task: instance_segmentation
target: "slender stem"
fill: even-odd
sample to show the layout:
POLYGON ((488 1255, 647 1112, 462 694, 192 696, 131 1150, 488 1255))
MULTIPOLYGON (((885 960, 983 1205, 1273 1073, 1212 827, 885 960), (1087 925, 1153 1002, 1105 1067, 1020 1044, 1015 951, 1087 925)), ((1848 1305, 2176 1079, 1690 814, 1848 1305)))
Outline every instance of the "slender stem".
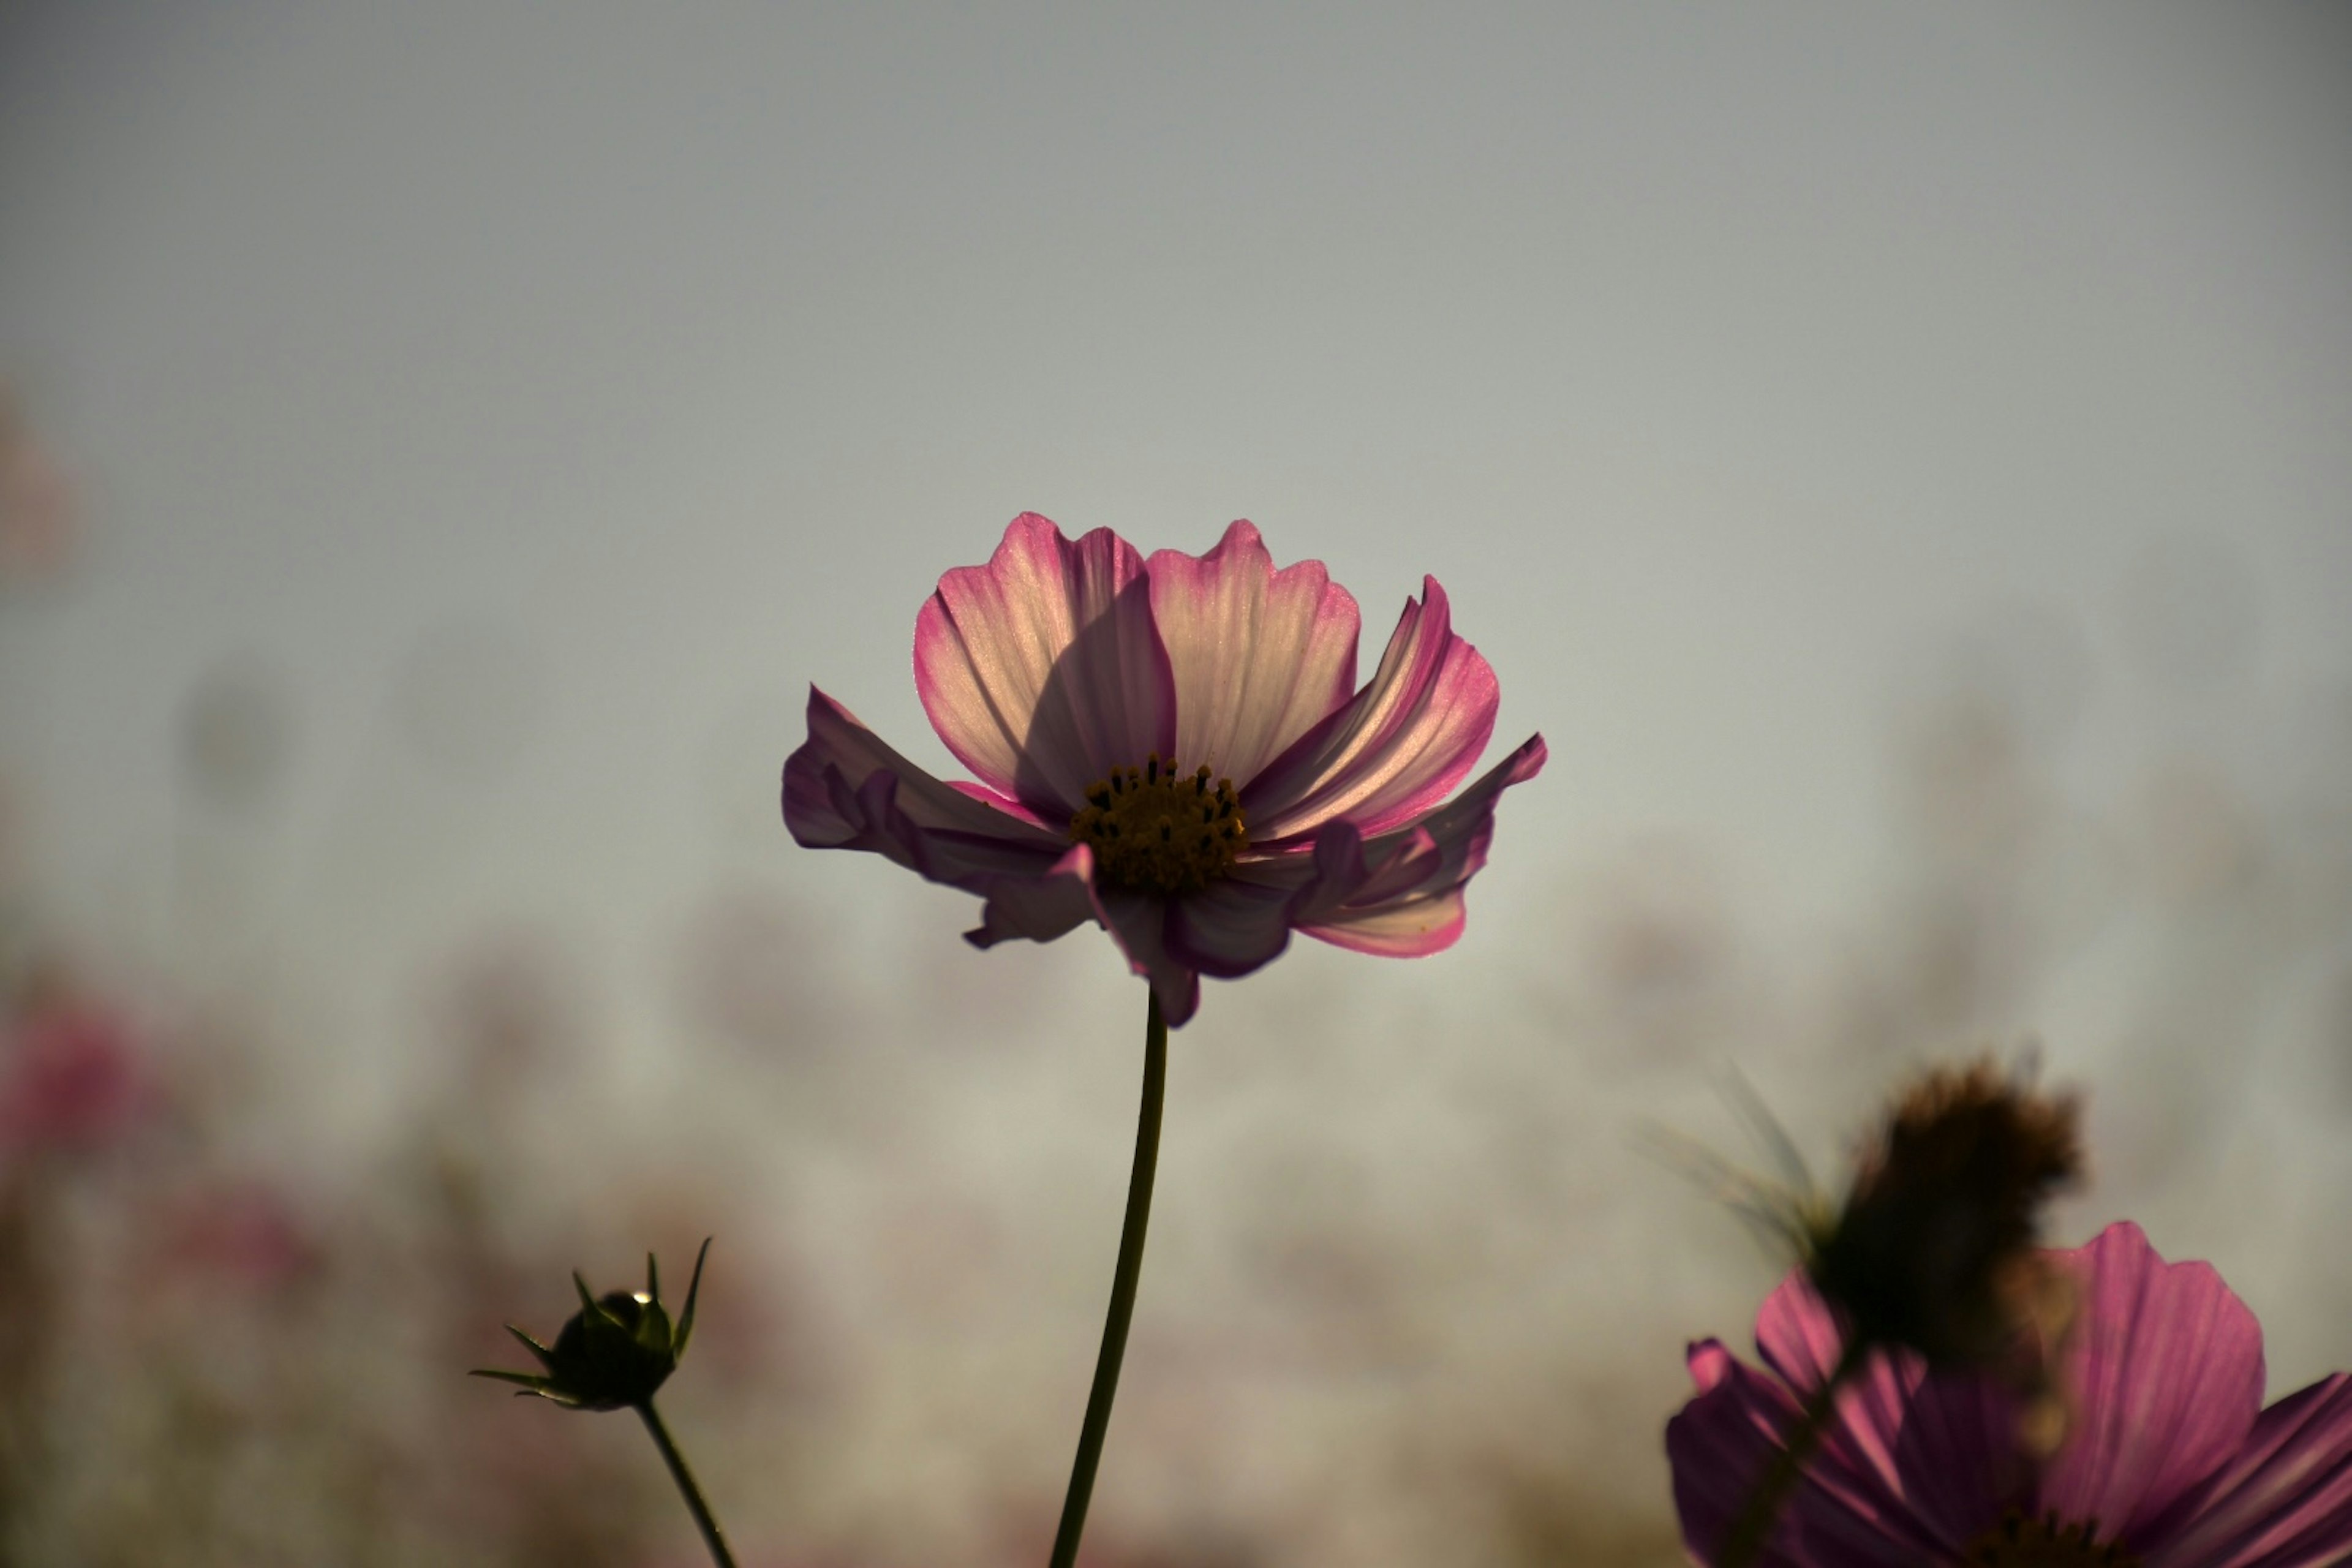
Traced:
POLYGON ((1760 1556, 1781 1510, 1824 1436, 1833 1412, 1836 1394, 1859 1369, 1870 1347, 1857 1338, 1849 1340, 1833 1369, 1807 1400, 1793 1428, 1743 1504, 1716 1558, 1715 1568, 1749 1568, 1760 1556))
POLYGON ((719 1525, 703 1497, 692 1473, 649 1398, 634 1406, 654 1440, 688 1505, 718 1568, 737 1568, 719 1525))
POLYGON ((1137 1293, 1155 1173, 1166 1073, 1167 1031, 1157 991, 1153 991, 1148 1007, 1145 1065, 1134 1160, 1109 1307, 1066 1500, 1051 1557, 1051 1568, 1074 1568, 1110 1415, 1137 1293))

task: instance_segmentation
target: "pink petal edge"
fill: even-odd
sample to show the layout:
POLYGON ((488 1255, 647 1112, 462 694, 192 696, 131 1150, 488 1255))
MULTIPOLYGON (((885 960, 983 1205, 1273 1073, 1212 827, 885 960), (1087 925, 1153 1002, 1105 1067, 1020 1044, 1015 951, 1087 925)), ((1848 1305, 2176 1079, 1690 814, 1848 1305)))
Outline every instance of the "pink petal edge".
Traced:
POLYGON ((1306 839, 1328 822, 1345 819, 1369 838, 1406 823, 1439 801, 1468 773, 1490 738, 1499 703, 1499 686, 1489 665, 1473 646, 1451 632, 1449 601, 1434 578, 1425 578, 1422 600, 1408 600, 1377 670, 1360 693, 1307 732, 1241 788, 1253 841, 1270 848, 1306 839))
POLYGON ((1330 580, 1322 563, 1306 560, 1277 571, 1255 526, 1236 520, 1211 551, 1198 558, 1172 549, 1157 552, 1147 562, 1152 611, 1173 671, 1177 717, 1174 759, 1185 769, 1205 763, 1216 775, 1245 783, 1301 735, 1348 700, 1353 689, 1361 616, 1353 595, 1330 580))
POLYGON ((912 656, 919 697, 944 744, 990 788, 1016 800, 1047 824, 1065 824, 1083 802, 1083 791, 1114 766, 1140 763, 1151 752, 1171 755, 1177 734, 1174 678, 1151 611, 1151 591, 1139 553, 1108 529, 1097 529, 1072 542, 1047 518, 1025 512, 1013 521, 987 564, 950 570, 919 614, 912 656))

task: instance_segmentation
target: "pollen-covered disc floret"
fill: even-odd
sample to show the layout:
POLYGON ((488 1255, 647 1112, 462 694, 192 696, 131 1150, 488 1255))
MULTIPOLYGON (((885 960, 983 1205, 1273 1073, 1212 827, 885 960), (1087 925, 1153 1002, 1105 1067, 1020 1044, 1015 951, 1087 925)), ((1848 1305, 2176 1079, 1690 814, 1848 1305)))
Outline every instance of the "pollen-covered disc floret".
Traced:
POLYGON ((1963 1560, 1968 1568, 2140 1568, 2141 1559, 2116 1542, 2097 1543, 2095 1524, 2063 1524, 2054 1510, 2034 1518, 2012 1508, 2000 1523, 1971 1542, 1963 1560))
POLYGON ((1153 752, 1142 767, 1118 768, 1086 790, 1087 805, 1074 816, 1067 837, 1094 849, 1099 877, 1115 885, 1168 896, 1196 891, 1224 873, 1248 842, 1244 821, 1230 779, 1214 779, 1205 763, 1188 775, 1153 752))

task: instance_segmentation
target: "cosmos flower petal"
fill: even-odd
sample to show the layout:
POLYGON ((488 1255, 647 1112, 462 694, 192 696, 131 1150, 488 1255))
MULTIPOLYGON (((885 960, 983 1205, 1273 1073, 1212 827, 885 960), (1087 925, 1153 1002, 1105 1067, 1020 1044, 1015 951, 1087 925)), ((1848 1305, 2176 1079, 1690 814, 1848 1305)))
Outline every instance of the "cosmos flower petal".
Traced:
MULTIPOLYGON (((1692 1346, 1689 1366, 1701 1393, 1667 1424, 1666 1445, 1684 1539, 1697 1562, 1711 1563, 1754 1486, 1799 1418, 1799 1401, 1780 1381, 1738 1363, 1717 1341, 1692 1346)), ((1911 1568, 1941 1559, 1944 1549, 1865 1468, 1855 1466, 1850 1447, 1832 1430, 1785 1507, 1757 1568, 1911 1568)))
MULTIPOLYGON (((1872 1354, 1838 1395, 1839 1443, 1855 1468, 1867 1471, 1888 1501, 1911 1515, 1922 1534, 1955 1550, 1995 1521, 1997 1510, 1988 1500, 2006 1495, 2026 1478, 2013 1439, 2018 1415, 2014 1399, 1988 1380, 1964 1375, 1935 1376, 1919 1357, 1907 1352, 1872 1354)), ((1829 1376, 1843 1355, 1844 1329, 1801 1271, 1793 1273, 1769 1296, 1758 1315, 1757 1342, 1762 1361, 1797 1392, 1808 1394, 1829 1376)))
POLYGON ((1075 845, 1040 876, 1000 875, 971 889, 986 897, 982 924, 965 934, 966 940, 982 950, 1012 938, 1048 942, 1097 918, 1092 889, 1094 865, 1092 850, 1084 845, 1075 845))
POLYGON ((991 788, 1017 800, 1047 822, 1065 825, 1082 802, 1084 789, 1116 766, 1139 764, 1153 752, 1171 757, 1175 746, 1176 694, 1168 654, 1152 618, 1150 586, 1139 552, 1105 528, 1071 542, 1045 518, 1025 513, 1012 523, 988 564, 948 571, 918 617, 914 660, 919 697, 944 743, 991 788))
POLYGON ((1490 666, 1470 644, 1451 633, 1449 602, 1434 578, 1425 578, 1423 600, 1408 602, 1378 669, 1361 691, 1293 743, 1257 774, 1242 784, 1241 794, 1254 843, 1269 847, 1307 837, 1327 822, 1345 818, 1369 837, 1407 823, 1437 802, 1470 770, 1492 733, 1500 691, 1490 666))
POLYGON ((1178 714, 1174 757, 1187 769, 1204 763, 1219 776, 1246 782, 1307 731, 1346 702, 1353 691, 1360 614, 1353 595, 1331 582, 1321 563, 1307 560, 1276 572, 1255 526, 1237 520, 1211 552, 1197 558, 1171 549, 1155 552, 1148 562, 1152 611, 1172 668, 1178 714))
POLYGON ((1549 758, 1540 735, 1531 738, 1456 798, 1405 828, 1366 841, 1351 822, 1328 823, 1316 837, 1314 857, 1318 876, 1294 898, 1289 918, 1304 933, 1345 948, 1386 956, 1419 956, 1443 950, 1459 938, 1465 919, 1464 889, 1486 861, 1494 829, 1494 805, 1504 790, 1536 775, 1549 758))
POLYGON ((1171 902, 1166 934, 1169 950, 1177 960, 1203 973, 1229 979, 1246 974, 1270 962, 1286 948, 1293 922, 1287 910, 1301 887, 1314 879, 1318 869, 1309 856, 1293 856, 1237 868, 1234 873, 1171 902))
POLYGON ((1052 870, 1069 847, 1063 837, 950 787, 909 763, 827 695, 813 687, 807 711, 808 739, 787 761, 782 778, 784 822, 798 843, 812 847, 860 849, 879 853, 930 879, 982 892, 1002 877, 1041 877, 1052 870))
POLYGON ((1133 972, 1147 979, 1159 997, 1165 1025, 1174 1029, 1189 1020, 1198 1006, 1200 973, 1170 952, 1165 933, 1171 903, 1160 896, 1098 885, 1092 889, 1096 914, 1117 942, 1133 972))
POLYGON ((2352 1560, 2352 1376, 2338 1373, 2288 1396, 2261 1414, 2248 1444, 2230 1465, 2180 1500, 2167 1517, 2147 1529, 2148 1568, 2321 1568, 2352 1560))
POLYGON ((2071 1521, 2098 1521, 2105 1533, 2132 1538, 2135 1525, 2162 1510, 2238 1454, 2254 1427, 2265 1384, 2261 1333, 2256 1319, 2207 1263, 2166 1264, 2136 1225, 2120 1221, 2083 1248, 2051 1256, 2076 1275, 2082 1298, 2061 1374, 2074 1407, 2069 1438, 2042 1475, 2041 1502, 2071 1521))

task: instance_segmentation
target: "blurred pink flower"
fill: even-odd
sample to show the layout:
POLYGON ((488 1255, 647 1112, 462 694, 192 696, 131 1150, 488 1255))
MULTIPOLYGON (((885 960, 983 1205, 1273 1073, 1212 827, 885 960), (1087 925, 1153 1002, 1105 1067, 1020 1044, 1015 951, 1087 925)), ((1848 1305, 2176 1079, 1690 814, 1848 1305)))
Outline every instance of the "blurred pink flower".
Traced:
POLYGON ((6 388, 0 385, 0 584, 49 576, 60 569, 70 556, 78 511, 72 485, 53 456, 36 437, 6 388))
MULTIPOLYGON (((2059 1367, 2072 1417, 2067 1437, 2039 1464, 2020 1448, 2016 1396, 1980 1374, 1930 1373, 1908 1352, 1873 1356, 1837 1399, 1835 1415, 1758 1563, 1759 1568, 1916 1568, 1921 1564, 2070 1565, 2091 1568, 2305 1568, 2352 1561, 2352 1376, 2338 1373, 2264 1409, 2262 1332, 2252 1313, 2205 1263, 2165 1264, 2135 1225, 2118 1223, 2084 1248, 2043 1254, 2076 1284, 2080 1311, 2059 1367)), ((1827 1307, 1798 1273, 1769 1296, 1759 1316, 1756 1339, 1769 1372, 1745 1367, 1715 1340, 1693 1346, 1689 1363, 1700 1392, 1667 1426, 1667 1447, 1685 1541, 1697 1562, 1707 1563, 1796 1416, 1801 1402, 1840 1360, 1842 1333, 1827 1307)))
POLYGON ((34 1000, 5 1026, 0 1040, 0 1150, 81 1150, 101 1145, 127 1129, 151 1103, 152 1089, 126 1021, 115 1011, 58 987, 34 1000))
POLYGON ((262 1181, 247 1179, 216 1185, 176 1200, 165 1215, 162 1247, 163 1263, 173 1277, 269 1294, 306 1278, 322 1262, 320 1247, 282 1193, 262 1181))
POLYGON ((980 782, 935 780, 883 743, 837 702, 812 689, 808 739, 783 769, 783 817, 803 846, 867 850, 987 900, 971 942, 1050 941, 1092 919, 1108 929, 1136 972, 1149 978, 1172 1026, 1196 1010, 1199 976, 1239 977, 1277 957, 1295 931, 1361 952, 1413 957, 1448 947, 1463 930, 1465 884, 1485 863, 1499 793, 1539 771, 1547 752, 1536 735, 1455 799, 1441 805, 1490 739, 1499 691, 1488 662, 1451 630, 1448 600, 1433 578, 1407 606, 1370 682, 1355 689, 1359 606, 1314 561, 1276 571, 1254 526, 1238 521, 1205 556, 1162 550, 1147 559, 1107 528, 1071 542, 1047 519, 1027 513, 1014 520, 988 564, 949 571, 917 618, 914 656, 918 692, 940 737, 980 782))

